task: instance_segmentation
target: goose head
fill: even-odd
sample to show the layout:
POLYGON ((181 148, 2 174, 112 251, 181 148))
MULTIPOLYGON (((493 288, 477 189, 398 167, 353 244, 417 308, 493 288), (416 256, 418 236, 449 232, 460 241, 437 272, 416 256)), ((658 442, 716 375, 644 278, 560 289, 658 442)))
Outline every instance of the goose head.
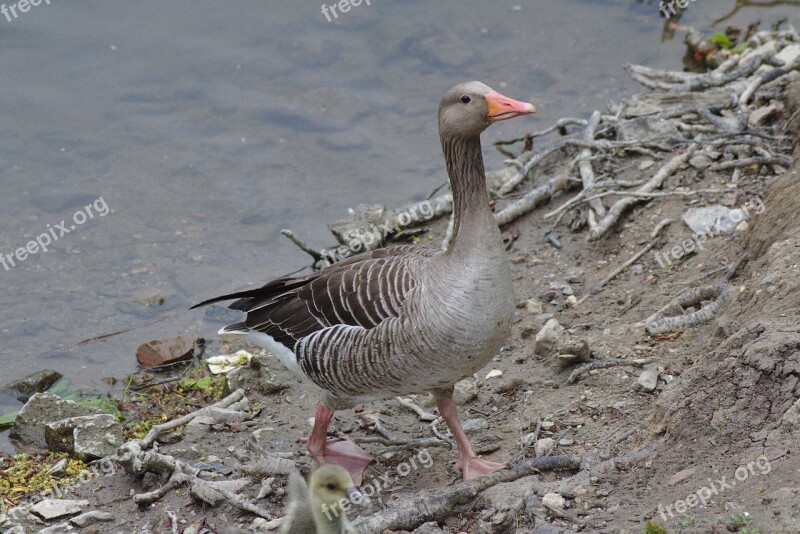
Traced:
POLYGON ((534 113, 536 109, 532 104, 511 99, 495 91, 483 83, 476 81, 456 85, 445 94, 440 103, 439 110, 439 124, 440 134, 443 138, 452 137, 478 137, 487 127, 496 122, 534 113))

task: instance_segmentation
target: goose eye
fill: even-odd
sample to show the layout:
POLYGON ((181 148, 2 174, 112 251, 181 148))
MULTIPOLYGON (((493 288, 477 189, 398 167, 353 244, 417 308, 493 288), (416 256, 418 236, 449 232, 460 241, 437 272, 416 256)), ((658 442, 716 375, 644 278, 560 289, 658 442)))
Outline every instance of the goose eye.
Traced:
POLYGON ((462 95, 460 99, 462 103, 467 104, 470 102, 471 102, 471 98, 467 95, 462 95))
POLYGON ((337 488, 336 484, 332 483, 328 483, 326 486, 328 490, 335 491, 337 488))

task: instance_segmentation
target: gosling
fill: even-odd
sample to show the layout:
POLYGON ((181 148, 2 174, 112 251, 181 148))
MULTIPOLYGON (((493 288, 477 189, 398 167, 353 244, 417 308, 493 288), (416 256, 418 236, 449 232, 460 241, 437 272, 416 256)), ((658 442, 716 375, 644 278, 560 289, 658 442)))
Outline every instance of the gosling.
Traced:
POLYGON ((326 464, 313 471, 309 479, 308 487, 299 472, 290 473, 288 484, 289 505, 281 529, 281 534, 355 534, 356 531, 348 520, 345 514, 351 503, 359 505, 367 504, 370 500, 356 489, 347 470, 336 464, 326 464))

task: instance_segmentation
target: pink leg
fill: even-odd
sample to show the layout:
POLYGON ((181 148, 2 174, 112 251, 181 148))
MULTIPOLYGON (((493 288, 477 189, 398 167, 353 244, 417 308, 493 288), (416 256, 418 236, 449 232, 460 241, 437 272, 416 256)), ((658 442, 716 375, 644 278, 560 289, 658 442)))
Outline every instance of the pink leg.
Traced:
POLYGON ((307 443, 307 448, 318 464, 323 465, 327 463, 339 465, 347 469, 356 487, 361 484, 364 470, 368 464, 372 462, 372 458, 362 449, 352 442, 327 437, 327 430, 334 413, 333 410, 329 410, 323 403, 319 403, 316 408, 314 425, 307 443))
POLYGON ((463 477, 465 481, 471 480, 500 469, 506 468, 508 464, 503 464, 482 460, 474 451, 461 425, 458 415, 457 408, 450 395, 439 398, 436 402, 438 409, 441 415, 447 423, 456 442, 459 456, 455 468, 463 470, 463 477))

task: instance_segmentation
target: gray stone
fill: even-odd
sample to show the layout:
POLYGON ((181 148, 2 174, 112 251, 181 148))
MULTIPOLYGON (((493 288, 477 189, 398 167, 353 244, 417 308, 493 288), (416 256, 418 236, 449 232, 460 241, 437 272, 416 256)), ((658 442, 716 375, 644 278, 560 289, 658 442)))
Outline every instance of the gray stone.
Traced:
POLYGON ((117 448, 124 442, 123 430, 121 424, 110 414, 93 415, 68 418, 46 424, 44 429, 45 439, 49 449, 55 451, 65 451, 84 461, 101 458, 115 453, 117 448))
POLYGON ((711 206, 699 208, 691 208, 686 211, 682 217, 683 220, 691 230, 697 234, 706 234, 729 233, 733 231, 737 224, 749 218, 749 214, 740 209, 731 209, 721 205, 717 204, 711 206))
POLYGON ((555 443, 555 441, 551 438, 548 437, 539 439, 535 444, 534 449, 537 457, 545 456, 547 454, 551 451, 555 443))
POLYGON ((642 372, 638 378, 636 386, 640 389, 646 392, 651 392, 656 389, 659 375, 665 370, 662 366, 654 369, 647 369, 642 372))
POLYGON ((479 418, 474 419, 470 419, 463 421, 462 425, 465 432, 468 433, 475 433, 488 428, 488 423, 485 419, 479 418))
POLYGON ((65 523, 59 523, 39 530, 37 534, 63 534, 72 531, 72 527, 68 523, 64 522, 65 523))
POLYGON ((47 423, 73 417, 92 415, 100 413, 99 409, 80 405, 72 401, 61 399, 57 396, 49 393, 37 393, 23 407, 11 429, 10 436, 16 443, 19 448, 26 449, 30 448, 43 449, 47 446, 44 433, 44 428, 47 423))
POLYGON ((48 389, 58 380, 63 376, 60 373, 52 369, 48 369, 34 373, 23 378, 9 383, 3 386, 2 389, 27 394, 32 394, 45 392, 48 389))
POLYGON ((239 468, 246 474, 254 476, 287 475, 296 469, 296 465, 294 461, 290 459, 271 456, 262 456, 252 462, 243 465, 239 468))
POLYGON ((268 358, 263 355, 253 355, 248 365, 236 368, 228 373, 227 378, 227 390, 232 392, 240 388, 250 391, 255 391, 264 395, 274 394, 289 387, 289 385, 282 383, 268 367, 268 358))
POLYGON ((453 400, 458 405, 464 405, 476 398, 478 394, 478 389, 471 379, 466 379, 456 383, 454 387, 453 400))
POLYGON ((567 296, 574 295, 574 291, 572 287, 568 284, 563 282, 550 282, 549 287, 554 290, 558 291, 567 296))
POLYGON ((537 298, 531 298, 526 301, 526 310, 531 313, 537 315, 543 313, 543 308, 542 304, 537 298))
POLYGON ((563 333, 564 329, 556 319, 551 319, 546 322, 544 326, 535 337, 534 348, 534 353, 543 356, 547 356, 551 354, 554 348, 556 343, 563 333))
POLYGON ((565 275, 565 278, 568 283, 582 283, 585 273, 583 269, 576 267, 568 269, 565 275))
POLYGON ((89 511, 74 517, 69 520, 69 522, 78 527, 82 528, 89 525, 100 522, 106 522, 113 521, 114 517, 111 513, 98 511, 89 511))
POLYGON ((696 169, 703 170, 709 167, 714 161, 708 156, 703 154, 699 154, 689 159, 689 164, 696 169))
POLYGON ((422 525, 412 532, 414 534, 443 534, 446 532, 441 529, 437 523, 432 521, 433 522, 428 522, 422 525))
POLYGON ((31 511, 36 515, 46 520, 54 519, 70 515, 74 515, 84 511, 82 510, 90 504, 87 500, 43 499, 32 506, 31 511))

